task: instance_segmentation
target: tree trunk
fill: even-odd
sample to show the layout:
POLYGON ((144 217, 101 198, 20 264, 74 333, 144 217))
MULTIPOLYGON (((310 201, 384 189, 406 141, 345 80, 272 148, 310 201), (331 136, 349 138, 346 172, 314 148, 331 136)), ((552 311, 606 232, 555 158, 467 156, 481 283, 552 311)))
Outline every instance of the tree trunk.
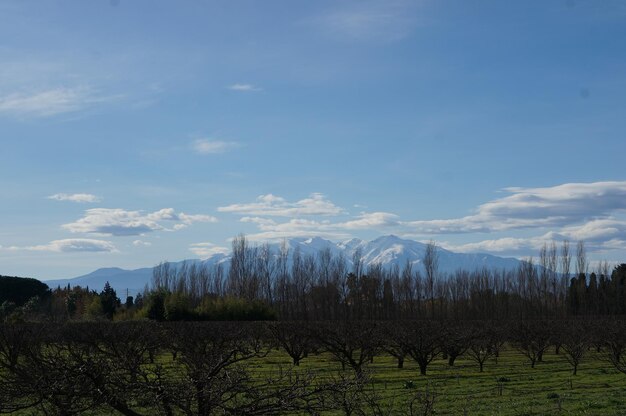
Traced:
POLYGON ((454 354, 450 354, 448 358, 448 365, 450 366, 454 366, 455 361, 457 357, 458 356, 454 354))
POLYGON ((426 375, 427 365, 428 363, 424 361, 419 361, 421 362, 418 362, 420 370, 420 374, 422 375, 426 375))

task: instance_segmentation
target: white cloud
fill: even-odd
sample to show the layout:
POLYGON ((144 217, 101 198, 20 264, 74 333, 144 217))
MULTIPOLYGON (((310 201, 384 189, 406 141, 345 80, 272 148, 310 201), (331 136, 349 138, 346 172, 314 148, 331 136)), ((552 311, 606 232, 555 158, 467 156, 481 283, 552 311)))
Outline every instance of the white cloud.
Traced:
POLYGON ((229 86, 228 85, 228 89, 235 91, 246 92, 250 92, 261 91, 262 89, 251 84, 240 83, 236 83, 229 86))
POLYGON ((626 181, 619 182, 571 183, 551 187, 539 188, 505 188, 511 195, 488 202, 479 206, 476 214, 456 219, 410 221, 401 223, 417 233, 432 234, 465 233, 503 231, 515 229, 532 228, 558 227, 607 216, 616 211, 626 210, 626 181))
POLYGON ((87 210, 82 218, 72 223, 64 224, 63 228, 73 233, 83 233, 116 236, 131 236, 142 235, 150 232, 162 230, 170 231, 179 229, 190 225, 195 222, 217 222, 217 218, 207 215, 190 215, 183 213, 176 213, 173 208, 167 208, 147 214, 141 211, 129 211, 122 209, 115 209, 97 208, 87 210), (161 223, 166 221, 175 223, 173 229, 169 229, 161 223))
POLYGON ((152 243, 145 241, 140 240, 136 240, 132 242, 135 247, 148 247, 152 245, 152 243))
POLYGON ((207 139, 197 139, 192 143, 191 147, 196 153, 205 155, 208 154, 217 154, 227 152, 227 151, 241 147, 239 143, 231 141, 226 141, 207 139))
POLYGON ((196 255, 202 258, 207 258, 215 254, 227 254, 230 250, 225 247, 221 247, 209 242, 204 242, 202 243, 197 243, 189 245, 189 250, 196 255))
POLYGON ((182 213, 178 214, 178 219, 187 225, 190 225, 195 222, 215 222, 219 221, 215 217, 208 215, 198 214, 190 215, 180 212, 182 213))
POLYGON ((260 242, 269 241, 280 241, 289 238, 301 238, 320 237, 332 240, 340 240, 347 239, 351 237, 349 234, 338 232, 330 232, 318 230, 303 230, 293 229, 295 230, 274 231, 270 231, 248 234, 245 237, 250 241, 260 242))
POLYGON ((442 247, 455 252, 464 253, 488 252, 495 253, 515 253, 519 254, 536 253, 541 248, 544 243, 547 243, 551 240, 540 238, 516 238, 509 237, 505 238, 493 239, 458 245, 441 242, 442 247))
POLYGON ((271 219, 256 217, 244 217, 239 221, 247 223, 255 223, 261 232, 248 235, 247 238, 253 241, 276 240, 285 238, 302 237, 316 237, 314 236, 336 239, 348 238, 349 234, 336 229, 330 221, 319 221, 304 219, 292 219, 286 222, 278 223, 271 219))
POLYGON ((479 252, 484 251, 498 253, 523 253, 531 255, 539 250, 545 244, 554 241, 583 241, 590 252, 610 250, 626 250, 626 221, 609 218, 592 220, 581 224, 564 227, 536 236, 521 238, 508 237, 495 239, 489 239, 477 242, 457 245, 443 243, 445 247, 458 252, 479 252))
POLYGON ((55 240, 43 245, 20 247, 15 246, 7 248, 9 250, 18 251, 22 250, 33 251, 44 251, 61 253, 76 252, 117 252, 116 247, 111 242, 107 241, 92 239, 82 239, 69 239, 55 240))
POLYGON ((595 219, 582 224, 565 227, 548 235, 552 237, 573 240, 583 240, 592 249, 619 249, 623 250, 626 249, 626 221, 613 218, 607 218, 603 219, 595 219))
POLYGON ((356 219, 336 224, 336 227, 346 229, 369 229, 394 226, 398 225, 397 215, 385 212, 377 212, 367 213, 363 212, 356 219))
POLYGON ((389 227, 395 225, 397 216, 388 213, 380 212, 362 213, 356 219, 343 222, 320 221, 308 219, 294 218, 286 222, 280 223, 268 218, 258 217, 244 217, 239 220, 242 222, 255 224, 261 232, 247 236, 251 240, 272 240, 293 237, 321 237, 333 239, 343 239, 351 237, 348 231, 357 230, 369 230, 389 227))
POLYGON ((67 201, 81 203, 94 203, 99 202, 102 200, 97 196, 92 194, 84 193, 69 194, 65 193, 59 193, 52 195, 48 196, 47 198, 59 201, 67 201))
POLYGON ((277 239, 289 237, 309 237, 318 236, 337 239, 351 237, 351 233, 362 231, 374 231, 399 234, 416 238, 449 234, 499 233, 498 238, 455 244, 441 243, 454 251, 467 252, 487 252, 516 255, 533 255, 546 243, 567 239, 571 241, 585 240, 590 253, 626 249, 626 181, 587 183, 568 183, 552 187, 534 188, 506 188, 507 195, 478 206, 475 214, 460 218, 411 221, 403 221, 395 214, 387 212, 363 212, 353 218, 327 220, 319 217, 343 216, 347 213, 321 194, 313 194, 308 198, 293 202, 272 194, 261 195, 253 203, 235 204, 218 208, 222 212, 229 212, 242 215, 241 222, 255 225, 258 231, 248 237, 252 240, 277 239), (527 236, 528 232, 522 237, 513 231, 522 230, 537 230, 537 235, 527 236), (288 217, 288 220, 280 221, 276 217, 288 217))
POLYGON ((82 110, 95 104, 111 100, 116 97, 104 97, 96 95, 91 88, 81 87, 69 88, 61 87, 57 88, 28 93, 14 93, 0 97, 0 114, 6 114, 21 117, 47 117, 82 110))
POLYGON ((283 198, 271 194, 261 195, 252 203, 234 204, 227 206, 217 208, 221 212, 227 212, 248 215, 260 215, 273 216, 294 217, 304 215, 311 215, 332 216, 341 214, 345 211, 327 199, 323 194, 317 193, 313 193, 307 198, 292 203, 287 201, 283 198))

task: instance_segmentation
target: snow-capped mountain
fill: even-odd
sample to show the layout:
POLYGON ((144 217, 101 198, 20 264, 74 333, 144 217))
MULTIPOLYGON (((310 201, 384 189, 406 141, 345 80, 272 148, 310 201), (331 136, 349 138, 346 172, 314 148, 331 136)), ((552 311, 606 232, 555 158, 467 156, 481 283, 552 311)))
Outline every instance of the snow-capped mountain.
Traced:
MULTIPOLYGON (((398 237, 394 235, 387 235, 368 241, 357 239, 336 243, 317 237, 308 239, 292 239, 288 241, 291 248, 299 247, 302 254, 309 254, 316 255, 320 250, 328 248, 335 255, 342 253, 350 266, 356 252, 360 250, 360 257, 365 267, 376 264, 380 264, 384 267, 390 267, 397 265, 402 269, 408 262, 419 269, 426 249, 426 244, 419 242, 398 237)), ((520 263, 519 259, 499 257, 487 254, 471 253, 456 253, 439 247, 437 250, 439 262, 438 272, 448 274, 460 269, 473 271, 484 267, 489 269, 508 270, 516 269, 520 263)))
MULTIPOLYGON (((292 264, 294 253, 299 252, 302 257, 311 256, 318 256, 321 251, 328 249, 333 257, 342 256, 350 267, 356 253, 360 253, 360 258, 366 270, 368 266, 379 264, 386 268, 397 265, 401 270, 409 261, 415 270, 423 271, 421 264, 427 244, 391 235, 387 235, 368 241, 356 239, 340 242, 334 242, 319 237, 286 239, 284 243, 289 250, 288 264, 292 264)), ((113 268, 99 269, 89 274, 71 279, 65 279, 45 281, 52 288, 69 284, 101 290, 107 280, 121 297, 127 292, 132 295, 142 290, 151 281, 152 267, 132 270, 113 268)), ((438 271, 443 274, 449 274, 459 269, 463 269, 472 271, 484 268, 502 270, 513 270, 519 266, 520 260, 513 258, 505 258, 487 254, 471 253, 456 253, 438 247, 438 271)), ((230 264, 230 255, 220 253, 203 260, 185 260, 189 262, 196 262, 208 266, 220 264, 227 269, 230 264)), ((271 243, 270 248, 274 255, 278 255, 283 243, 271 243)), ((183 262, 172 263, 173 267, 183 262)))

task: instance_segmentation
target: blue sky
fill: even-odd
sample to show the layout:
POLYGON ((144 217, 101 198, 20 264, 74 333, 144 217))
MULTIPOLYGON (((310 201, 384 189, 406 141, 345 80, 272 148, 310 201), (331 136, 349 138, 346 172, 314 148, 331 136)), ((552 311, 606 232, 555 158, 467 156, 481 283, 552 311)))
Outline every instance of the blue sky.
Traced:
POLYGON ((433 240, 450 249, 520 257, 534 255, 545 241, 585 239, 592 260, 626 261, 626 138, 626 6, 620 1, 313 1, 59 1, 7 1, 0 3, 0 273, 43 278, 73 277, 106 266, 143 267, 167 260, 206 256, 229 246, 229 238, 242 232, 255 241, 293 236, 320 236, 335 240, 352 237, 369 238, 391 233, 418 240, 433 240))

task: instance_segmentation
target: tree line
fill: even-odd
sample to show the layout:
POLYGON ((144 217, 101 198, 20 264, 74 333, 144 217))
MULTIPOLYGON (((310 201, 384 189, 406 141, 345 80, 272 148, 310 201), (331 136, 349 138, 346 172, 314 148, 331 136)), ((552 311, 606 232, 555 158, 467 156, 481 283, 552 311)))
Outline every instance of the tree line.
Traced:
POLYGON ((608 262, 601 262, 591 272, 583 243, 579 242, 573 250, 568 242, 544 244, 536 260, 532 258, 522 261, 516 270, 479 269, 461 270, 446 275, 440 272, 437 246, 430 242, 417 266, 411 262, 386 268, 379 264, 363 265, 362 254, 357 250, 350 260, 325 248, 314 255, 301 253, 298 247, 291 250, 284 244, 274 253, 269 244, 251 245, 242 235, 232 242, 232 256, 228 264, 207 265, 199 262, 161 263, 154 267, 151 284, 140 294, 120 299, 108 282, 101 291, 68 285, 49 291, 45 285, 32 279, 0 279, 8 289, 1 293, 16 295, 0 304, 0 321, 111 319, 119 320, 148 319, 160 321, 255 320, 359 320, 450 319, 562 319, 579 316, 612 316, 626 314, 626 263, 610 268, 608 262))
POLYGON ((277 253, 273 253, 269 245, 253 246, 242 236, 234 239, 229 269, 220 264, 207 266, 197 263, 184 263, 177 267, 163 262, 154 268, 151 292, 146 292, 144 299, 151 303, 156 294, 163 298, 164 310, 163 319, 167 319, 167 310, 176 310, 176 315, 199 320, 212 316, 206 313, 207 304, 214 304, 216 299, 227 300, 237 299, 248 305, 264 306, 280 320, 345 320, 460 319, 514 319, 545 318, 562 319, 574 316, 620 315, 626 313, 626 263, 610 269, 608 262, 601 262, 596 270, 589 273, 589 264, 583 243, 579 241, 573 254, 569 242, 544 244, 536 261, 531 258, 521 262, 517 270, 461 270, 445 275, 440 273, 437 246, 432 242, 427 245, 419 267, 407 261, 405 265, 386 268, 379 264, 364 266, 361 252, 356 251, 350 261, 341 255, 334 256, 328 248, 313 255, 302 255, 297 246, 291 253, 284 243, 277 253))
MULTIPOLYGON (((533 368, 540 364, 545 354, 560 354, 574 376, 593 348, 617 370, 626 374, 626 326, 623 321, 603 320, 541 321, 396 321, 314 322, 308 321, 256 322, 152 323, 148 322, 39 324, 0 324, 0 413, 35 411, 44 414, 73 415, 104 411, 133 416, 153 414, 222 415, 315 414, 331 410, 346 414, 362 414, 344 406, 380 406, 384 403, 368 388, 369 366, 380 355, 392 355, 401 369, 406 359, 414 361, 423 376, 434 359, 445 358, 451 367, 459 356, 467 357, 481 373, 486 365, 497 365, 502 348, 516 348, 533 368), (300 362, 323 353, 333 358, 335 369, 321 376, 321 370, 299 370, 300 362), (276 348, 289 356, 293 363, 274 366, 270 372, 258 373, 255 367, 276 348)), ((409 407, 403 406, 407 414, 425 414, 421 412, 409 413, 409 407)), ((381 414, 369 409, 366 414, 381 414)))

